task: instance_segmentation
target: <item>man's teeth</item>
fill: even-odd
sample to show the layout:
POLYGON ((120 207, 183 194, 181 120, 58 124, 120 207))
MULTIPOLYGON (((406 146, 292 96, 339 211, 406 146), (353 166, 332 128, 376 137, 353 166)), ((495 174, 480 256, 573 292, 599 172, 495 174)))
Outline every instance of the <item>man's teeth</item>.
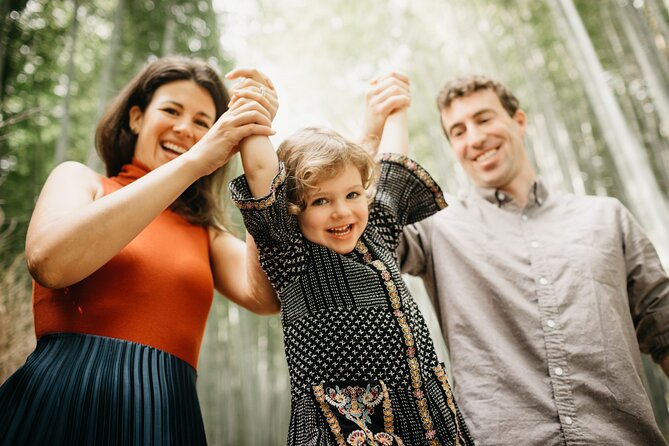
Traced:
POLYGON ((182 154, 186 152, 186 149, 180 146, 170 143, 166 142, 161 145, 166 149, 177 153, 182 154))
POLYGON ((478 163, 479 162, 481 162, 485 161, 493 156, 497 153, 497 149, 493 149, 484 153, 477 158, 478 163))

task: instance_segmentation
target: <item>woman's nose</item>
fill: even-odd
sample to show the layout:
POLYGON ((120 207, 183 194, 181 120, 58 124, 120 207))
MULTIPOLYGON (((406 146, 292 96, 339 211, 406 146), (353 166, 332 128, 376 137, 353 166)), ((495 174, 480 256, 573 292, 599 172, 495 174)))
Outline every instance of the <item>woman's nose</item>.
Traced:
POLYGON ((193 131, 192 124, 189 120, 185 119, 180 119, 173 125, 173 130, 177 133, 183 135, 187 137, 193 137, 194 133, 193 131))

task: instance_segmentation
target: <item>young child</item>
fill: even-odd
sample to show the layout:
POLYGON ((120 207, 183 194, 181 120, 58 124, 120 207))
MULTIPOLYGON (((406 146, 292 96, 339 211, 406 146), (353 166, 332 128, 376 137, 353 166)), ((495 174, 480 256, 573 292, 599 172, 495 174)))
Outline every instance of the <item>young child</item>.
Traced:
MULTIPOLYGON (((232 195, 242 213, 246 227, 257 243, 262 266, 280 297, 285 348, 291 379, 291 414, 288 445, 467 445, 474 444, 455 402, 443 365, 439 363, 425 322, 400 275, 394 255, 403 226, 424 219, 446 206, 440 189, 427 172, 401 154, 383 154, 379 165, 365 149, 328 129, 305 128, 282 142, 276 155, 267 137, 254 136, 244 141, 240 149, 245 173, 230 184, 232 195)), ((262 112, 265 88, 248 79, 233 91, 232 107, 247 107, 262 112)), ((385 131, 406 132, 406 107, 389 118, 400 117, 397 129, 388 121, 385 131)))

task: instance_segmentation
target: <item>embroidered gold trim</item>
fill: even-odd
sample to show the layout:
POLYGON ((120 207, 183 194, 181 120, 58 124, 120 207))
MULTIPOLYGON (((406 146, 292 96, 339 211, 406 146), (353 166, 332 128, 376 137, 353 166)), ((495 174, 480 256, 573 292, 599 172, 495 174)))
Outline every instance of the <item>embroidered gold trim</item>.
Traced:
POLYGON ((331 431, 334 435, 337 442, 338 446, 347 446, 341 431, 340 425, 325 399, 323 384, 313 386, 315 397, 327 421, 331 431))
POLYGON ((382 390, 383 399, 382 403, 384 419, 384 432, 374 434, 362 423, 353 420, 362 429, 353 432, 349 435, 347 440, 345 440, 340 425, 327 400, 323 384, 313 386, 314 395, 327 421, 331 431, 334 435, 338 446, 347 446, 348 439, 348 444, 365 444, 363 443, 353 443, 365 436, 369 439, 370 445, 375 446, 377 441, 383 445, 392 445, 392 439, 396 440, 397 446, 404 446, 403 440, 394 433, 394 418, 390 396, 386 386, 383 380, 379 380, 382 390))
POLYGON ((457 412, 454 402, 453 394, 450 386, 448 381, 448 377, 445 371, 441 365, 437 365, 434 369, 435 374, 442 385, 447 397, 447 404, 453 415, 455 422, 456 427, 456 431, 455 446, 460 446, 461 445, 460 441, 465 442, 459 423, 457 412))
POLYGON ((257 210, 262 210, 267 208, 274 204, 276 200, 276 191, 280 184, 285 180, 286 176, 285 168, 281 164, 280 170, 273 180, 270 189, 270 194, 266 198, 258 199, 252 199, 241 201, 242 202, 234 201, 237 208, 241 210, 248 210, 252 209, 257 210))
MULTIPOLYGON (((393 314, 396 318, 402 332, 404 338, 404 342, 407 347, 406 352, 411 379, 412 388, 414 389, 413 393, 424 430, 426 438, 430 446, 440 446, 441 444, 436 435, 433 422, 429 413, 427 401, 424 393, 422 389, 423 385, 418 361, 416 357, 414 338, 406 317, 402 311, 401 299, 396 286, 389 273, 386 275, 382 274, 387 271, 386 265, 380 260, 372 260, 372 256, 365 244, 359 239, 356 245, 356 251, 363 255, 363 260, 378 270, 383 278, 385 286, 388 292, 393 314)), ((402 160, 410 160, 405 157, 401 157, 402 160)))
POLYGON ((447 205, 441 189, 428 172, 414 161, 403 155, 391 153, 386 153, 381 156, 381 160, 395 163, 404 167, 412 172, 433 194, 437 205, 440 209, 444 209, 447 205))

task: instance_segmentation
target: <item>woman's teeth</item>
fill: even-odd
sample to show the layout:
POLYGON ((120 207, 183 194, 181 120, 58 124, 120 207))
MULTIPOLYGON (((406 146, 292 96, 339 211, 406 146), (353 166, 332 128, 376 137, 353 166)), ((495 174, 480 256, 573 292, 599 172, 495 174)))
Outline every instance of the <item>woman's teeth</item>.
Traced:
POLYGON ((175 144, 170 143, 166 142, 167 143, 162 143, 162 147, 167 150, 175 152, 179 154, 184 154, 187 150, 184 148, 175 144))

